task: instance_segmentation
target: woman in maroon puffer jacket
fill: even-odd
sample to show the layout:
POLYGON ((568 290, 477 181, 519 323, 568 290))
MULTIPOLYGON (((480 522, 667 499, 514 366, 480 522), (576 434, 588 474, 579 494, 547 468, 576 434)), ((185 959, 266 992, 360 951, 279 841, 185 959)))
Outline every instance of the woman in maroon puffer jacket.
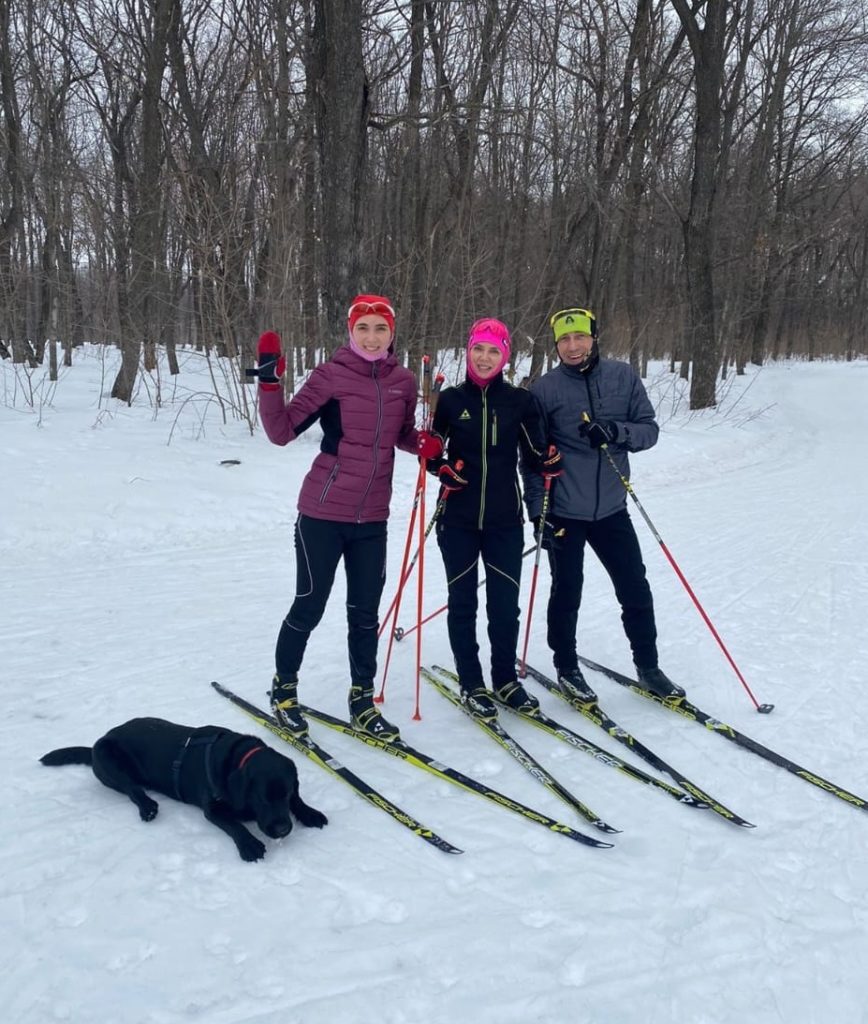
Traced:
POLYGON ((283 370, 279 336, 267 331, 259 340, 260 415, 267 435, 274 444, 286 445, 319 418, 323 433, 320 451, 305 478, 299 495, 295 537, 297 580, 295 599, 281 626, 276 649, 276 670, 271 693, 272 708, 282 724, 300 736, 307 732, 307 724, 298 707, 297 681, 308 637, 322 617, 340 558, 344 560, 347 582, 348 643, 351 680, 349 703, 352 724, 384 739, 396 739, 399 731, 383 719, 372 701, 378 636, 378 607, 385 580, 387 528, 395 447, 414 454, 430 454, 438 444, 414 428, 417 388, 415 377, 398 363, 392 349, 395 313, 388 299, 374 295, 357 295, 348 311, 349 342, 318 367, 287 405, 278 379, 283 370))

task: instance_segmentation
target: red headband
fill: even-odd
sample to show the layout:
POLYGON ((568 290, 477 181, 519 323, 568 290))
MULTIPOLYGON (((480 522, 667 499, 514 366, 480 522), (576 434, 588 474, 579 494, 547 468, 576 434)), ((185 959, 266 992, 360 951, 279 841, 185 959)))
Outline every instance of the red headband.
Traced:
POLYGON ((382 296, 370 294, 359 294, 353 300, 348 311, 348 326, 351 331, 358 319, 366 315, 373 314, 380 316, 387 321, 392 334, 394 334, 395 326, 395 311, 389 300, 382 296))

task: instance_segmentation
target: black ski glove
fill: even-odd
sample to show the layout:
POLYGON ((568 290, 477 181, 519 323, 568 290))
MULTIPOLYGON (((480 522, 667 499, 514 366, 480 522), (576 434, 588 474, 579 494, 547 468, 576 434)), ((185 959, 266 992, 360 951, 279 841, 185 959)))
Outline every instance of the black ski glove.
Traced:
POLYGON ((461 474, 464 466, 463 461, 459 459, 453 463, 447 460, 442 463, 437 472, 438 477, 445 492, 452 492, 462 490, 468 481, 461 474))
MULTIPOLYGON (((549 517, 545 520, 542 533, 542 545, 543 549, 551 551, 558 549, 562 544, 566 532, 563 526, 549 517)), ((535 542, 539 543, 541 516, 539 515, 532 518, 534 529, 534 538, 535 542)))
POLYGON ((561 454, 555 445, 550 445, 546 452, 535 455, 532 464, 532 469, 544 477, 553 479, 559 477, 564 471, 561 454))
POLYGON ((592 449, 597 449, 606 444, 610 444, 616 441, 618 434, 618 426, 613 420, 595 420, 583 421, 579 427, 579 434, 587 439, 592 449))

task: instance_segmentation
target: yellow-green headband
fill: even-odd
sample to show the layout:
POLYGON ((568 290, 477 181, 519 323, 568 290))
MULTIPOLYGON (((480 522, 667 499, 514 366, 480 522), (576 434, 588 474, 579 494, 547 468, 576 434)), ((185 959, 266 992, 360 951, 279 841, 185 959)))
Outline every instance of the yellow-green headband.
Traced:
POLYGON ((596 320, 593 313, 589 310, 581 308, 567 308, 554 313, 550 319, 550 324, 554 333, 554 339, 556 343, 565 335, 571 333, 578 333, 590 335, 596 337, 596 320))

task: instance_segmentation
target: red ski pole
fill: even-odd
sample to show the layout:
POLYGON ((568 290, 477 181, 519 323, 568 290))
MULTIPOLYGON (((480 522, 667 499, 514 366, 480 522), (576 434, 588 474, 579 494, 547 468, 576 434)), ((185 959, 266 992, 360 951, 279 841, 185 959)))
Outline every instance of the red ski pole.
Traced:
MULTIPOLYGON (((422 510, 420 521, 420 530, 424 520, 424 494, 426 479, 426 460, 421 459, 414 498, 399 578, 399 586, 389 610, 384 617, 384 625, 380 627, 378 636, 382 634, 385 624, 392 614, 390 634, 380 691, 374 698, 375 703, 382 703, 384 699, 386 681, 392 653, 395 629, 403 595, 404 585, 409 576, 408 561, 416 518, 421 502, 422 510)), ((430 357, 426 355, 423 358, 423 385, 422 389, 423 411, 423 422, 427 430, 430 426, 431 414, 429 407, 430 395, 430 357)), ((438 393, 446 377, 438 373, 435 386, 438 393)))
MULTIPOLYGON (((424 545, 429 532, 425 530, 425 501, 427 460, 424 456, 420 461, 421 473, 423 478, 420 507, 419 530, 417 590, 417 622, 422 620, 424 593, 424 545)), ((414 720, 421 720, 420 704, 422 651, 422 629, 417 632, 416 645, 416 683, 414 720)), ((427 431, 431 430, 440 392, 445 379, 444 374, 438 373, 428 405, 425 427, 427 431)), ((430 393, 430 364, 422 368, 427 372, 428 388, 430 393)), ((437 508, 431 519, 434 523, 437 513, 437 508)), ((438 502, 438 509, 442 510, 442 502, 438 502)))
MULTIPOLYGON (((610 452, 608 444, 601 445, 611 467, 634 502, 651 532, 694 604, 754 705, 758 713, 767 714, 773 710, 774 704, 759 704, 744 677, 693 590, 638 498, 629 480, 621 473, 610 452)), ((586 422, 590 422, 589 414, 585 412, 582 417, 586 422)))
MULTIPOLYGON (((417 578, 417 621, 421 621, 423 605, 424 567, 424 550, 425 536, 424 532, 425 508, 425 482, 423 480, 420 506, 419 529, 418 563, 419 567, 417 578)), ((421 720, 420 706, 422 645, 422 629, 417 631, 416 644, 416 681, 415 706, 413 720, 421 720)), ((423 476, 426 472, 427 461, 424 457, 421 461, 423 476)))
MULTIPOLYGON (((405 580, 406 570, 420 498, 424 484, 424 468, 420 465, 408 529, 399 580, 405 580)), ((395 625, 400 608, 403 591, 403 584, 399 586, 390 610, 394 609, 392 616, 392 623, 380 691, 374 698, 375 703, 383 703, 385 686, 392 650, 395 625)), ((388 612, 384 620, 388 620, 388 612)))
MULTIPOLYGON (((383 623, 381 624, 378 636, 382 635, 386 627, 387 621, 393 611, 401 591, 408 581, 419 557, 420 548, 417 548, 412 557, 406 569, 406 573, 402 578, 395 596, 388 610, 385 614, 383 623)), ((422 543, 424 544, 443 511, 444 504, 450 492, 445 490, 443 497, 439 501, 425 530, 422 543)), ((463 466, 463 460, 458 460, 455 467, 459 472, 463 466)), ((400 632, 400 627, 394 627, 394 633, 400 632)), ((396 636, 397 640, 402 637, 396 636)))

